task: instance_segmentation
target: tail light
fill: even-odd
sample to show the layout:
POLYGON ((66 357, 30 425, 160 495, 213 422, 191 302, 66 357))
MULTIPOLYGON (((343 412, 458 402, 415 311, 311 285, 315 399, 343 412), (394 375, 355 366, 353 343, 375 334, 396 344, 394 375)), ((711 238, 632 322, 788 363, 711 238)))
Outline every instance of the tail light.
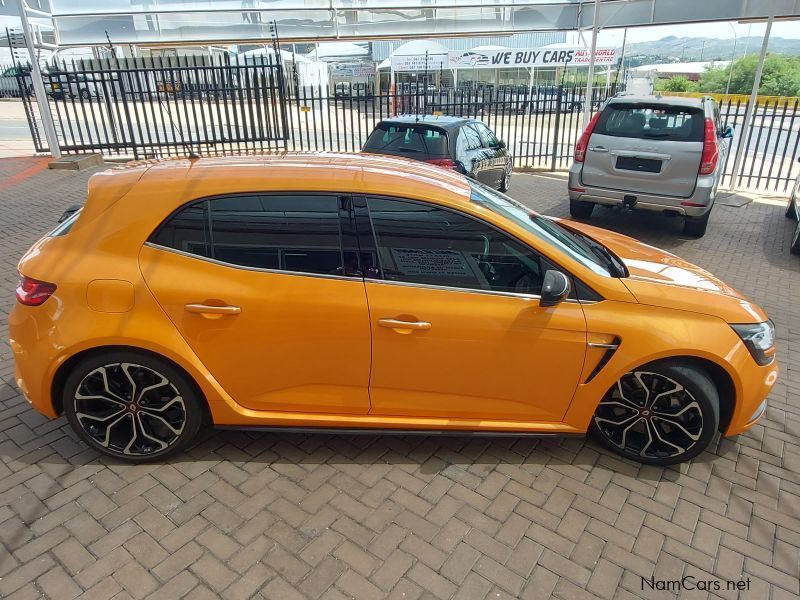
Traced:
POLYGON ((713 173, 716 167, 719 155, 716 137, 716 129, 712 119, 705 119, 705 129, 702 156, 698 173, 701 175, 707 175, 713 173))
POLYGON ((449 158, 445 158, 441 159, 428 159, 423 162, 441 167, 454 170, 459 170, 456 162, 449 158))
POLYGON ((16 289, 16 296, 18 301, 22 304, 28 306, 38 306, 44 303, 55 291, 57 286, 55 284, 37 280, 23 276, 20 281, 16 289))
POLYGON ((584 162, 585 157, 590 138, 601 113, 599 112, 593 116, 588 125, 576 144, 574 152, 574 160, 577 162, 584 162))

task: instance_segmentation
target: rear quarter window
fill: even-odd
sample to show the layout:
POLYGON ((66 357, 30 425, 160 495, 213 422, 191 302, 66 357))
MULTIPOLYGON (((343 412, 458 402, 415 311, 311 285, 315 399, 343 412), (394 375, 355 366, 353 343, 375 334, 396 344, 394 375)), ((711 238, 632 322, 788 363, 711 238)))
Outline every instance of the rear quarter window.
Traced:
POLYGON ((614 103, 607 106, 598 120, 593 133, 607 136, 646 139, 655 139, 692 142, 702 142, 704 138, 704 115, 702 110, 698 108, 657 104, 652 105, 637 103, 614 103))
POLYGON ((390 124, 380 123, 369 137, 363 149, 375 152, 420 154, 433 155, 445 155, 449 154, 447 133, 443 130, 414 124, 405 125, 399 124, 390 124))

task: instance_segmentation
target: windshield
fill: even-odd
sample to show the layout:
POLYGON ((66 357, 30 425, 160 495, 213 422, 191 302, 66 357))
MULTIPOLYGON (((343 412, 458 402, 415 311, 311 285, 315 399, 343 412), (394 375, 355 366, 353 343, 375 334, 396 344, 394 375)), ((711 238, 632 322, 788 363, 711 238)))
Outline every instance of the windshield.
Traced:
POLYGON ((554 220, 538 215, 520 203, 497 191, 474 181, 470 181, 472 192, 471 199, 496 213, 508 218, 595 272, 607 276, 620 276, 624 274, 624 265, 603 246, 590 238, 561 226, 554 220))

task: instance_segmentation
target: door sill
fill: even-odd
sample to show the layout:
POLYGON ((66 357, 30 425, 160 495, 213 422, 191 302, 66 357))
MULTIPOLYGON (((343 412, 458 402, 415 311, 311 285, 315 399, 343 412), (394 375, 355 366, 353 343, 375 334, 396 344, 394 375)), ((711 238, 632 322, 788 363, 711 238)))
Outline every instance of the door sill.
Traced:
POLYGON ((373 428, 321 427, 281 426, 276 427, 249 425, 215 425, 214 429, 225 430, 250 431, 278 433, 327 434, 352 435, 403 435, 426 436, 479 437, 530 437, 541 438, 564 437, 584 437, 585 433, 571 432, 540 432, 521 430, 481 430, 459 429, 419 429, 373 428))

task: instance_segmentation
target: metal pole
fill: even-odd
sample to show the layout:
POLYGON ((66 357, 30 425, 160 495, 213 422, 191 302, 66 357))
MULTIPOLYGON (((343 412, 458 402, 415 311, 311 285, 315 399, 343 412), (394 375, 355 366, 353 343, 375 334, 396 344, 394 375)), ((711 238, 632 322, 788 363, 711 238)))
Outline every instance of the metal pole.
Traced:
POLYGON ((620 61, 617 73, 617 77, 616 81, 619 82, 619 76, 622 75, 622 82, 625 86, 626 82, 624 67, 625 56, 627 36, 627 28, 624 29, 620 61))
POLYGON ((733 32, 734 36, 734 45, 731 60, 728 66, 729 74, 725 92, 726 97, 729 93, 732 77, 733 66, 736 59, 736 53, 738 38, 735 27, 729 21, 728 25, 729 24, 733 32))
POLYGON ((28 8, 24 0, 19 0, 19 10, 23 35, 30 58, 31 68, 31 77, 34 91, 43 125, 45 135, 51 155, 57 160, 62 156, 54 123, 47 95, 43 84, 43 80, 40 68, 33 44, 32 33, 27 13, 28 8))
POLYGON ((731 177, 731 188, 735 189, 737 185, 744 157, 744 151, 749 141, 757 97, 759 89, 772 26, 774 20, 775 4, 774 0, 770 4, 770 11, 765 33, 762 42, 761 52, 755 74, 753 86, 742 126, 742 135, 740 136, 731 177))
POLYGON ((593 96, 593 85, 596 47, 598 28, 598 24, 599 0, 595 0, 594 6, 591 47, 589 69, 588 74, 586 95, 584 107, 583 126, 588 125, 591 115, 591 108, 593 96))

